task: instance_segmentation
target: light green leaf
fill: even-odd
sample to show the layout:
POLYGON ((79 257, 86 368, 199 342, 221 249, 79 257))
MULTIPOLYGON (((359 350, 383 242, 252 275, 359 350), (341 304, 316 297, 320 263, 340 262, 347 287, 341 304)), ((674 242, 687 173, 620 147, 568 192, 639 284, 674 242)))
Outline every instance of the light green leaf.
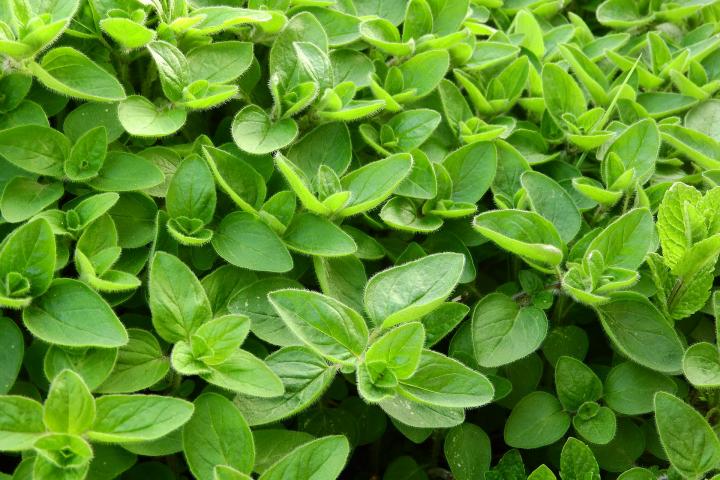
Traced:
POLYGON ((95 63, 82 53, 70 47, 59 47, 49 51, 43 58, 40 63, 30 63, 30 70, 45 86, 62 94, 86 100, 100 102, 113 102, 125 100, 125 93, 123 87, 114 76, 95 63))
POLYGON ((213 471, 216 465, 226 465, 240 472, 250 473, 255 459, 255 451, 252 434, 247 423, 238 409, 231 401, 220 395, 213 393, 206 393, 199 396, 194 402, 195 408, 192 418, 184 426, 182 432, 184 454, 193 475, 200 480, 214 480, 213 471))
POLYGON ((298 127, 294 120, 287 118, 274 123, 266 112, 256 105, 248 105, 236 114, 232 123, 232 131, 233 139, 240 149, 249 153, 257 155, 270 153, 288 146, 296 137, 298 133, 298 127))
POLYGON ((627 292, 622 294, 616 294, 611 301, 598 307, 598 312, 603 328, 612 341, 614 346, 630 359, 648 368, 665 373, 675 373, 680 371, 682 367, 683 347, 677 334, 673 328, 657 309, 643 296, 636 293, 627 292))
POLYGON ((128 328, 129 342, 118 350, 117 359, 111 373, 97 389, 100 393, 129 393, 142 390, 153 385, 164 378, 169 369, 169 360, 164 354, 158 341, 153 334, 145 330, 128 328))
POLYGON ((536 307, 530 306, 521 308, 513 299, 501 293, 494 293, 483 297, 474 308, 472 316, 472 338, 475 357, 480 365, 484 367, 495 367, 511 363, 525 357, 539 348, 547 334, 548 322, 544 312, 536 307))
POLYGON ((536 213, 520 210, 495 210, 482 213, 473 219, 473 228, 497 244, 502 248, 520 256, 533 266, 539 266, 543 269, 559 265, 564 257, 562 240, 553 224, 536 213))
POLYGON ((3 395, 0 399, 0 451, 20 451, 30 449, 35 441, 46 431, 43 422, 43 406, 36 401, 26 397, 11 395, 7 396, 3 395))
POLYGON ((475 408, 489 403, 494 395, 494 389, 492 383, 483 375, 467 367, 460 362, 430 350, 424 350, 420 358, 420 362, 415 372, 410 378, 400 381, 398 392, 414 401, 447 408, 475 408))
POLYGON ((463 255, 454 253, 442 253, 432 255, 388 269, 377 274, 369 280, 364 294, 365 307, 372 321, 376 324, 386 328, 403 322, 421 318, 440 306, 452 292, 460 278, 465 260, 463 255))
POLYGON ((347 439, 340 435, 319 438, 297 448, 270 467, 260 476, 258 480, 282 480, 289 477, 295 477, 310 480, 334 480, 339 476, 345 465, 350 449, 347 439))
POLYGON ((188 338, 205 322, 211 319, 212 313, 209 301, 200 283, 190 269, 178 258, 163 252, 158 252, 153 259, 150 270, 149 287, 149 303, 152 314, 153 325, 160 337, 171 343, 188 338))
POLYGON ((214 234, 212 241, 212 245, 217 253, 230 264, 243 268, 259 271, 265 271, 282 273, 290 270, 293 265, 293 261, 287 249, 278 236, 265 224, 250 213, 240 212, 234 212, 224 217, 214 234))
POLYGON ((87 434, 90 439, 95 441, 119 443, 144 441, 158 439, 182 426, 191 418, 194 408, 193 404, 178 398, 155 395, 107 395, 96 399, 96 419, 91 430, 87 434))
POLYGON ((156 105, 146 98, 138 95, 132 95, 118 105, 118 118, 124 129, 131 135, 142 137, 160 137, 170 135, 180 129, 185 123, 187 114, 184 108, 167 105, 156 105))
POLYGON ((49 343, 74 347, 118 347, 128 343, 128 335, 123 325, 103 298, 80 281, 64 278, 55 280, 43 295, 33 301, 33 304, 23 311, 23 322, 33 335, 49 343))
POLYGON ((673 395, 665 392, 658 392, 654 398, 656 424, 661 443, 673 467, 686 477, 698 478, 716 467, 720 461, 720 441, 717 436, 703 416, 692 407, 673 395))
POLYGON ((96 412, 95 401, 83 379, 76 373, 71 370, 64 370, 53 379, 44 406, 43 418, 46 426, 53 432, 76 434, 80 435, 86 432, 93 424, 96 412))
POLYGON ((0 131, 0 154, 9 162, 29 172, 47 176, 59 177, 63 176, 63 163, 70 153, 71 146, 69 140, 60 132, 46 126, 32 125, 22 125, 0 131))
POLYGON ((396 154, 381 160, 375 161, 353 171, 341 179, 341 184, 343 189, 350 192, 350 202, 339 213, 343 216, 351 216, 374 208, 388 198, 397 187, 406 177, 410 173, 412 166, 412 157, 408 154, 396 154))
POLYGON ((330 385, 336 374, 335 369, 330 367, 322 357, 306 347, 295 347, 282 348, 268 356, 265 360, 266 364, 274 371, 281 380, 285 388, 285 393, 275 398, 260 398, 241 395, 236 396, 235 401, 250 425, 262 425, 284 419, 301 411, 308 407, 320 397, 330 385))
POLYGON ((357 250, 357 246, 351 237, 331 221, 311 213, 296 213, 288 226, 283 236, 284 243, 291 249, 306 254, 324 257, 338 257, 354 254, 357 250))
POLYGON ((482 477, 490 468, 491 460, 491 441, 487 434, 479 427, 471 423, 465 423, 449 430, 444 442, 444 453, 452 473, 457 480, 471 480, 482 477))
POLYGON ((368 330, 364 319, 355 311, 330 297, 314 292, 292 289, 275 291, 269 294, 270 301, 282 319, 298 338, 302 340, 311 348, 332 361, 351 364, 364 352, 368 341, 368 330))
POLYGON ((527 194, 533 210, 551 222, 555 227, 563 242, 568 243, 577 235, 581 228, 582 218, 575 203, 567 191, 551 178, 538 172, 530 171, 522 174, 521 183, 527 194))
POLYGON ((504 433, 505 442, 513 448, 533 449, 552 444, 564 436, 570 425, 570 416, 562 410, 560 402, 552 395, 546 392, 538 391, 531 393, 524 397, 516 404, 506 422, 504 433))

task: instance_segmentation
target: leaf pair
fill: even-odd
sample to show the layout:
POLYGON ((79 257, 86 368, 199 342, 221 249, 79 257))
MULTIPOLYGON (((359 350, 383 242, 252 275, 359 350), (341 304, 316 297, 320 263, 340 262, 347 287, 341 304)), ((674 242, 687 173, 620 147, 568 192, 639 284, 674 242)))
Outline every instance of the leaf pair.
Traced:
POLYGON ((171 360, 176 372, 186 375, 199 375, 207 381, 228 389, 253 395, 271 397, 281 395, 284 390, 279 378, 259 359, 250 353, 239 348, 250 330, 249 319, 243 316, 227 315, 214 318, 208 298, 202 286, 190 269, 181 261, 170 254, 158 251, 151 264, 149 290, 153 325, 160 336, 166 341, 174 344, 171 360))

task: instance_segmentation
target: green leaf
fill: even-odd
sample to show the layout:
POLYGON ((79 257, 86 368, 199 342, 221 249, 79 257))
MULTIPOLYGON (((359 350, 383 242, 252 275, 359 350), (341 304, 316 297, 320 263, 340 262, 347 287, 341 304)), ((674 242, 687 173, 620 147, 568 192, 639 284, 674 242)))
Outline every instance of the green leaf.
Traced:
POLYGON ((169 360, 164 354, 158 341, 153 334, 145 330, 128 328, 129 342, 118 350, 117 359, 109 375, 96 390, 102 393, 131 393, 150 387, 164 378, 169 369, 169 360))
MULTIPOLYGON (((659 208, 657 225, 664 261, 671 268, 675 267, 692 244, 693 237, 691 229, 691 216, 693 207, 697 208, 701 200, 702 196, 695 188, 681 183, 674 183, 665 194, 659 208)), ((695 221, 698 222, 697 215, 695 221)))
POLYGON ((431 255, 381 272, 370 279, 365 290, 364 303, 371 320, 377 325, 387 328, 403 322, 419 318, 429 313, 441 305, 451 293, 457 284, 465 261, 463 255, 452 253, 443 253, 431 255))
POLYGON ((645 119, 632 124, 618 136, 611 144, 605 155, 616 154, 622 162, 626 170, 634 169, 634 177, 640 185, 644 183, 653 175, 660 146, 660 133, 655 122, 651 119, 645 119))
POLYGON ((555 367, 555 386, 558 398, 565 409, 569 411, 577 411, 584 403, 598 400, 602 396, 603 390, 602 383, 595 373, 587 366, 580 361, 568 356, 561 356, 558 360, 555 367))
POLYGON ((228 41, 221 41, 206 45, 199 46, 189 51, 187 56, 189 83, 202 79, 212 83, 228 83, 236 79, 250 67, 253 59, 253 44, 248 42, 228 41))
POLYGON ((70 153, 71 146, 69 140, 61 133, 49 127, 36 125, 24 125, 0 131, 0 154, 9 162, 29 172, 47 176, 59 177, 63 175, 63 163, 70 153))
POLYGON ((45 424, 51 431, 61 433, 82 434, 88 430, 93 424, 96 412, 95 401, 83 379, 76 373, 70 370, 64 370, 53 379, 44 406, 43 418, 45 424))
POLYGON ((664 373, 675 373, 681 371, 682 365, 683 347, 677 334, 673 328, 657 309, 646 298, 639 294, 627 292, 622 294, 618 294, 609 302, 598 307, 598 314, 604 329, 616 348, 627 357, 645 367, 664 373))
POLYGON ((360 259, 354 256, 349 256, 329 258, 315 258, 313 262, 318 282, 323 293, 345 304, 359 313, 363 311, 363 302, 362 295, 367 279, 364 265, 360 259))
POLYGON ((557 478, 547 466, 543 464, 531 472, 527 479, 530 480, 557 480, 557 478))
POLYGON ((624 415, 639 415, 653 411, 653 398, 657 392, 662 391, 674 394, 679 389, 671 377, 664 375, 631 362, 623 362, 614 367, 607 376, 604 382, 604 399, 607 405, 617 412, 624 415))
POLYGON ((385 124, 392 129, 397 140, 397 145, 393 148, 400 152, 409 152, 423 144, 430 136, 440 123, 441 117, 439 113, 435 111, 427 109, 417 109, 415 110, 408 110, 394 116, 385 124))
POLYGON ((69 279, 57 279, 52 283, 47 291, 23 311, 23 322, 33 335, 49 343, 74 347, 118 347, 128 343, 128 335, 123 325, 103 298, 80 281, 69 279))
POLYGON ((712 138, 717 141, 720 141, 720 132, 718 132, 717 127, 714 120, 718 114, 718 100, 711 99, 697 105, 689 111, 685 116, 684 123, 685 127, 702 133, 712 138))
POLYGON ((274 345, 283 346, 300 344, 300 341, 280 318, 268 299, 268 293, 277 290, 291 288, 302 288, 301 284, 293 280, 282 277, 268 277, 251 283, 238 290, 228 301, 228 310, 233 313, 248 316, 251 320, 251 330, 259 338, 274 345))
POLYGON ((132 95, 118 105, 118 118, 124 129, 133 136, 146 137, 160 137, 172 134, 179 130, 185 123, 187 114, 184 108, 167 105, 156 105, 143 96, 132 95))
POLYGON ((284 243, 292 250, 306 254, 324 257, 338 257, 354 254, 357 250, 357 246, 351 237, 336 225, 325 218, 309 213, 297 213, 292 219, 283 236, 284 243))
POLYGON ((38 453, 35 459, 33 471, 33 477, 42 478, 55 478, 72 479, 81 478, 86 475, 93 453, 90 444, 80 436, 67 434, 50 434, 36 441, 33 447, 38 453))
POLYGON ((449 430, 444 442, 444 453, 454 477, 459 480, 470 480, 481 477, 489 470, 491 461, 491 442, 487 434, 479 427, 471 423, 465 423, 449 430))
POLYGON ((240 156, 230 154, 223 150, 210 147, 203 147, 203 152, 217 183, 241 209, 247 212, 255 213, 265 199, 267 192, 265 181, 261 174, 240 156))
POLYGON ((5 220, 11 223, 15 223, 24 221, 35 215, 58 200, 63 195, 64 191, 61 183, 39 183, 26 177, 15 177, 6 185, 0 200, 0 212, 5 220))
MULTIPOLYGON (((22 225, 13 231, 0 245, 0 277, 4 283, 8 281, 9 276, 20 274, 29 283, 27 292, 23 295, 36 297, 46 292, 51 284, 55 267, 56 243, 50 224, 46 220, 38 219, 22 225)), ((6 296, 10 296, 10 292, 2 292, 6 296)))
POLYGON ((269 153, 284 148, 294 141, 298 133, 298 127, 294 120, 288 118, 275 122, 260 107, 250 104, 237 113, 232 122, 232 133, 234 141, 241 150, 257 155, 269 153))
POLYGON ((400 71, 403 77, 404 89, 413 91, 415 99, 424 97, 430 94, 439 84, 445 75, 450 65, 450 57, 447 51, 443 50, 432 50, 415 55, 407 61, 399 66, 400 71))
POLYGON ((692 385, 699 388, 715 388, 720 387, 720 353, 715 345, 705 342, 701 342, 690 346, 685 352, 683 359, 683 372, 685 376, 692 385))
POLYGON ((336 371, 328 365, 324 359, 313 351, 305 347, 294 346, 281 348, 267 357, 264 361, 279 377, 285 388, 285 392, 280 396, 272 398, 258 398, 240 394, 235 399, 235 403, 240 409, 250 425, 261 425, 278 421, 298 413, 313 404, 327 388, 335 377, 336 371))
POLYGON ((519 210, 495 210, 482 213, 473 219, 473 228, 489 239, 496 243, 502 248, 520 256, 530 264, 545 269, 559 265, 563 258, 563 243, 553 224, 536 213, 519 210))
MULTIPOLYGON (((62 372, 69 369, 80 375, 89 389, 93 391, 105 380, 113 369, 118 354, 117 349, 112 349, 98 347, 83 349, 68 347, 51 346, 47 351, 43 362, 43 370, 46 376, 50 381, 62 372)), ((131 335, 132 329, 127 333, 131 335)))
POLYGON ((415 372, 410 378, 400 381, 398 392, 414 401, 440 407, 451 408, 473 408, 487 404, 493 399, 494 389, 491 382, 483 375, 444 355, 428 350, 424 350, 420 358, 420 362, 415 372))
POLYGON ((567 191, 551 178, 538 172, 529 171, 522 174, 521 183, 527 194, 533 210, 542 216, 553 224, 564 243, 569 243, 580 231, 582 220, 580 213, 575 203, 567 191))
POLYGON ((648 254, 656 248, 657 243, 654 223, 649 210, 643 208, 632 210, 618 218, 611 223, 591 241, 585 252, 597 250, 602 253, 606 267, 615 267, 633 270, 638 268, 648 254))
POLYGON ((155 39, 156 32, 128 18, 116 17, 118 18, 106 18, 101 20, 99 24, 103 31, 125 48, 132 49, 143 47, 155 39))
POLYGON ((261 360, 250 353, 242 350, 237 350, 222 363, 207 366, 209 373, 200 373, 201 377, 210 383, 232 391, 258 397, 277 397, 283 394, 283 386, 279 377, 261 360))
POLYGON ((472 341, 476 359, 482 367, 496 367, 511 363, 524 357, 538 349, 547 335, 548 322, 543 310, 533 306, 521 307, 511 298, 501 293, 494 293, 483 297, 474 308, 472 316, 472 341))
POLYGON ((178 258, 163 252, 158 252, 153 259, 150 270, 149 287, 149 301, 153 325, 160 337, 169 342, 176 342, 183 339, 187 339, 205 322, 211 319, 212 313, 209 301, 200 283, 190 269, 178 258))
POLYGON ((615 413, 608 407, 601 406, 594 402, 586 402, 579 407, 578 412, 573 418, 573 426, 582 438, 593 444, 605 445, 611 442, 617 433, 617 421, 615 413))
POLYGON ((158 185, 164 182, 164 176, 161 170, 152 162, 138 155, 126 152, 112 151, 107 154, 104 163, 97 176, 87 183, 98 191, 116 192, 144 190, 158 185))
POLYGON ((477 142, 465 146, 447 156, 443 161, 443 165, 446 169, 452 181, 452 201, 474 203, 480 200, 493 182, 497 166, 497 157, 495 147, 491 142, 477 142))
POLYGON ((230 264, 251 270, 283 273, 290 270, 293 265, 293 260, 280 238, 266 225, 251 214, 243 212, 234 212, 224 217, 216 230, 212 240, 212 245, 217 253, 230 264))
POLYGON ((305 432, 282 429, 267 428, 257 430, 253 432, 256 450, 257 453, 253 470, 260 474, 264 473, 268 468, 296 448, 313 440, 313 436, 305 432))
POLYGON ((195 408, 192 418, 184 426, 182 432, 184 454, 193 475, 200 480, 212 480, 214 467, 218 465, 226 465, 240 472, 250 473, 255 459, 255 450, 252 433, 239 410, 226 397, 213 393, 206 393, 199 396, 194 402, 195 408))
POLYGON ((200 219, 205 225, 211 221, 215 210, 216 198, 215 184, 212 173, 205 162, 198 156, 190 156, 180 163, 169 184, 166 196, 166 208, 170 217, 186 217, 192 219, 200 219))
POLYGON ((572 437, 569 437, 562 449, 560 460, 560 475, 563 480, 594 480, 600 478, 600 469, 590 448, 582 442, 572 437))
POLYGON ((87 434, 90 439, 95 441, 119 443, 144 441, 158 439, 184 425, 193 415, 194 407, 191 403, 178 398, 155 395, 107 395, 96 399, 96 418, 91 430, 87 434))
POLYGON ((562 125, 564 115, 569 114, 575 119, 579 118, 587 110, 586 101, 583 92, 573 78, 559 66, 555 64, 550 63, 543 66, 542 73, 542 82, 545 105, 550 114, 558 124, 562 125))
POLYGON ((374 208, 390 196, 397 187, 410 172, 412 167, 412 156, 408 154, 396 154, 381 160, 375 161, 353 171, 341 179, 341 187, 350 193, 350 201, 339 213, 345 217, 361 213, 374 208))
POLYGON ((710 470, 714 469, 720 462, 720 440, 702 415, 692 407, 673 395, 665 392, 656 393, 654 401, 656 424, 661 443, 673 467, 686 477, 695 478, 702 476, 710 470))
POLYGON ((536 391, 529 394, 521 399, 515 406, 509 416, 505 425, 504 436, 505 442, 512 447, 516 448, 533 449, 552 444, 564 436, 570 425, 570 416, 562 410, 560 402, 551 394, 540 391, 536 391))
POLYGON ((409 378, 414 374, 419 365, 425 339, 425 330, 420 322, 411 322, 397 327, 389 331, 372 343, 365 354, 365 362, 370 368, 370 364, 382 365, 393 373, 397 379, 402 380, 409 378))
POLYGON ((151 42, 147 47, 157 67, 160 78, 162 89, 169 100, 176 101, 181 99, 183 89, 191 83, 189 79, 189 65, 187 60, 183 53, 173 45, 162 40, 151 42))
POLYGON ((90 129, 77 139, 64 163, 64 173, 71 181, 86 181, 96 176, 102 167, 107 154, 108 138, 108 130, 103 125, 90 129))
POLYGON ((317 173, 320 166, 325 165, 329 167, 339 175, 343 174, 349 166, 352 156, 352 147, 350 133, 346 124, 337 122, 318 125, 291 146, 287 153, 287 158, 295 165, 309 178, 313 178, 317 173))
POLYGON ((347 439, 341 435, 318 438, 297 448, 270 467, 260 476, 258 480, 280 480, 292 476, 296 476, 310 480, 332 480, 338 477, 345 465, 350 449, 347 439))
POLYGON ((45 431, 45 427, 43 423, 43 408, 41 404, 34 400, 25 397, 12 395, 8 396, 2 395, 0 399, 0 441, 0 451, 21 451, 30 449, 35 441, 42 436, 45 431))
POLYGON ((365 350, 368 340, 368 330, 364 319, 355 311, 330 297, 314 292, 299 290, 279 290, 269 294, 270 301, 277 312, 293 333, 311 348, 332 361, 351 365, 365 350))
POLYGON ((0 395, 6 395, 11 389, 16 381, 21 368, 25 350, 24 345, 24 341, 22 333, 14 321, 6 317, 0 317, 0 362, 5 366, 0 373, 0 395))
POLYGON ((51 50, 45 55, 40 63, 30 63, 30 70, 46 87, 59 93, 84 100, 100 102, 117 102, 125 99, 124 89, 117 79, 82 53, 70 47, 59 47, 51 50))
POLYGON ((239 348, 246 338, 250 330, 250 320, 247 316, 230 314, 216 318, 200 326, 191 337, 191 343, 194 352, 198 359, 208 365, 216 365, 224 362, 239 348))

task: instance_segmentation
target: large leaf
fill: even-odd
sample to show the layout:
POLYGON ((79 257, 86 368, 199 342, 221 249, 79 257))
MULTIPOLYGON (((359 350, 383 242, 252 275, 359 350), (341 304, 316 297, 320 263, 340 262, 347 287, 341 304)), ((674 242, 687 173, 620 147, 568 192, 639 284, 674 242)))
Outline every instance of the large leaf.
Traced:
POLYGON ((125 328, 111 308, 101 296, 80 281, 69 279, 57 279, 50 286, 48 290, 23 311, 23 323, 37 337, 49 343, 74 347, 118 347, 128 343, 128 336, 125 328))
POLYGON ((432 255, 380 272, 369 280, 365 292, 365 307, 372 321, 376 324, 386 328, 402 322, 419 318, 429 313, 445 301, 455 287, 460 277, 464 263, 464 256, 453 253, 444 253, 432 255))

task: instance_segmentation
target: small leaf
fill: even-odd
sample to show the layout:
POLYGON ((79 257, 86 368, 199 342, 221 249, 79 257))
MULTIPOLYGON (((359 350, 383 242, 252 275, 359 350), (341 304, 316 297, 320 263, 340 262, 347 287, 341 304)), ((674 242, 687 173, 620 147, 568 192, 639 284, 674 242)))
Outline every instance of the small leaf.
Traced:
POLYGON ((298 133, 298 127, 294 120, 287 118, 274 123, 260 107, 250 104, 237 113, 233 120, 232 127, 233 139, 240 149, 255 155, 270 153, 288 146, 296 137, 298 133))

